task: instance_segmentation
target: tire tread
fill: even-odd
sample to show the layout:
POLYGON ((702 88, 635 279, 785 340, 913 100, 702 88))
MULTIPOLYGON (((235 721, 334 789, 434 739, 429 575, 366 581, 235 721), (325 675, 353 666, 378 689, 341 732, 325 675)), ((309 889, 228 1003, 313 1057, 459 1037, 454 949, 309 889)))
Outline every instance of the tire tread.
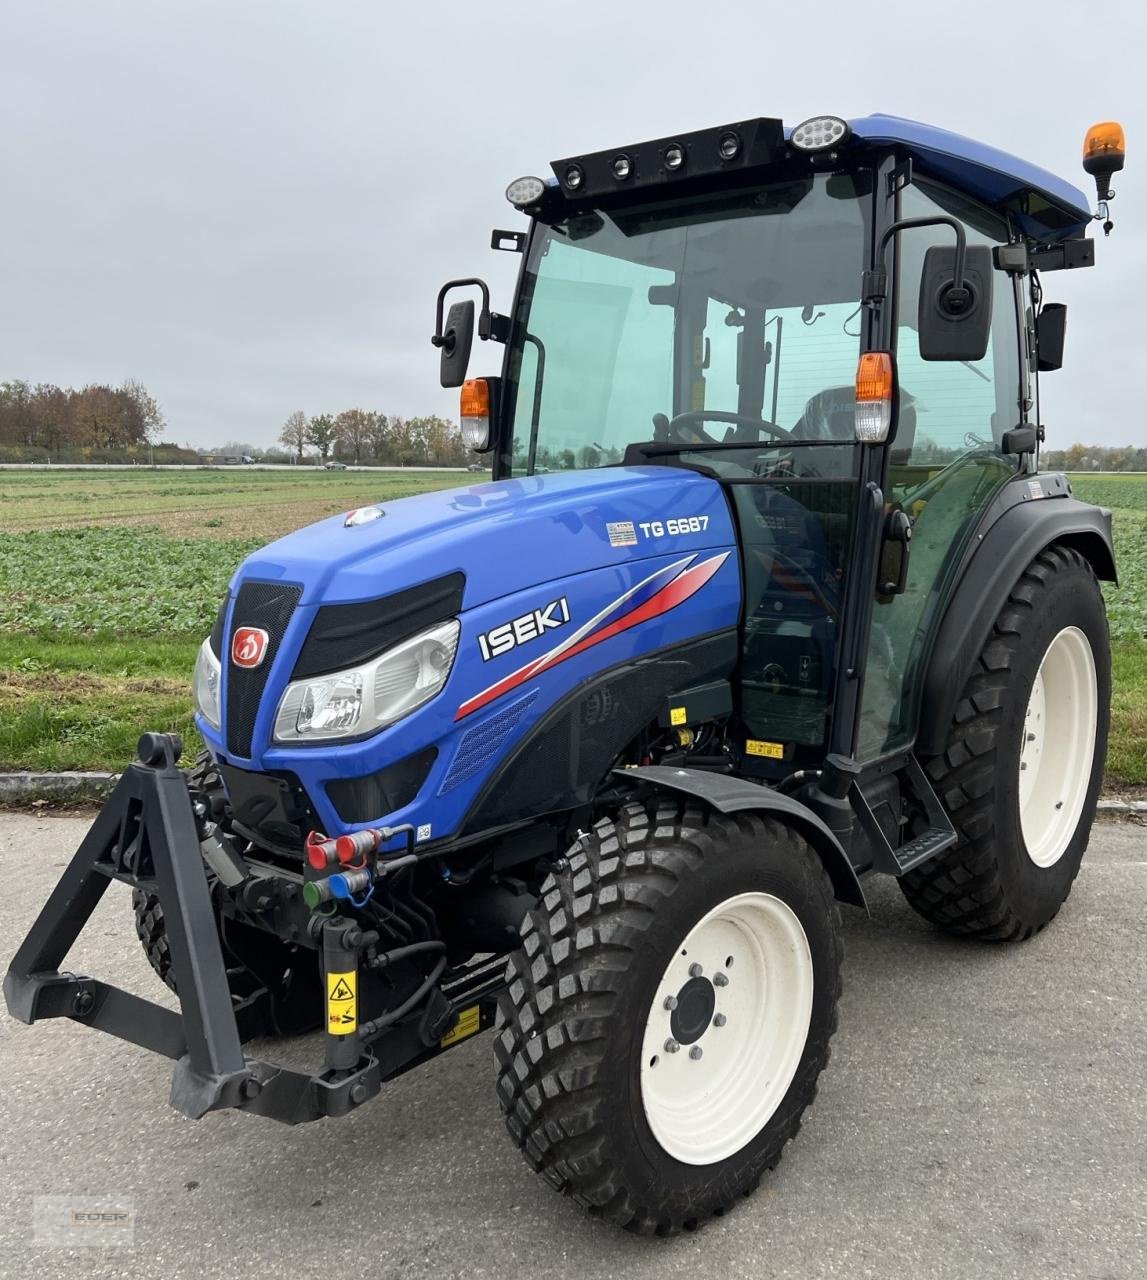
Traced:
POLYGON ((1003 942, 1024 941, 1046 927, 1056 912, 1039 922, 1026 921, 1009 900, 1002 878, 997 852, 995 783, 1005 696, 1016 659, 1023 649, 1026 626, 1039 607, 1040 599, 1055 575, 1075 569, 1096 581, 1090 564, 1076 549, 1062 544, 1051 544, 1034 559, 1017 581, 995 622, 957 704, 945 751, 925 763, 925 769, 961 838, 954 847, 903 876, 899 883, 910 905, 927 920, 949 932, 1003 942))

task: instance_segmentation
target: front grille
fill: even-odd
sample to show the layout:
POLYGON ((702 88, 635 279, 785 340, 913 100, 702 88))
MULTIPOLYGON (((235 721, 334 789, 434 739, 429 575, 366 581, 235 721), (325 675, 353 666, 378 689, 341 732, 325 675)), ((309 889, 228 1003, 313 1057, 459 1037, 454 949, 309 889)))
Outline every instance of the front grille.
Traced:
POLYGON ((332 780, 326 784, 327 793, 339 816, 345 823, 362 823, 378 819, 406 806, 415 798, 437 756, 437 748, 430 747, 362 778, 332 780))
POLYGON ((301 593, 301 587, 254 581, 248 581, 241 585, 232 613, 228 644, 223 659, 227 664, 226 734, 229 752, 250 759, 254 726, 263 692, 280 644, 301 593), (251 669, 236 666, 231 660, 231 638, 240 627, 260 627, 268 633, 268 643, 264 658, 258 667, 251 669))

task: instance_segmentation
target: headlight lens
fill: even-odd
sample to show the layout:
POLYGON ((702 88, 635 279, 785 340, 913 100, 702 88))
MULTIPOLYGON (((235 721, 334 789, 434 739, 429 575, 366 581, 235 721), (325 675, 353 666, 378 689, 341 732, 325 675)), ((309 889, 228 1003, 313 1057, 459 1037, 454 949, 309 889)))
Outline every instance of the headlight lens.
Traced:
POLYGON ((209 639, 205 639, 197 655, 193 679, 193 685, 195 701, 198 711, 211 726, 217 729, 221 728, 220 693, 221 665, 211 648, 209 639))
POLYGON ((291 683, 283 695, 275 718, 274 741, 281 743, 324 740, 366 735, 394 723, 436 695, 446 683, 457 651, 460 625, 456 619, 437 626, 394 647, 372 661, 345 671, 291 683))

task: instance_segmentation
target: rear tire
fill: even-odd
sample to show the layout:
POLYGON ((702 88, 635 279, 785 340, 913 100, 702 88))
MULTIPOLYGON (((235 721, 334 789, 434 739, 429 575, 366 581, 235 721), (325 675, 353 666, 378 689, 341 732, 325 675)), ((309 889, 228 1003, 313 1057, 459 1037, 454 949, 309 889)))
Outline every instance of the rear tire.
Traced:
POLYGON ((650 808, 630 804, 613 820, 604 819, 572 847, 568 869, 546 879, 542 899, 522 924, 523 947, 511 957, 496 1039, 498 1097, 511 1135, 532 1168, 595 1215, 641 1234, 672 1234, 728 1209, 776 1165, 814 1096, 836 1024, 842 944, 832 886, 818 857, 800 836, 778 821, 748 813, 727 817, 665 801, 650 808))
POLYGON ((1026 940, 1052 920, 1069 894, 1089 839, 1106 758, 1111 683, 1109 639, 1103 600, 1091 565, 1073 548, 1055 544, 1041 552, 1024 572, 999 614, 957 705, 944 754, 925 763, 927 771, 959 834, 958 844, 899 880, 907 901, 923 916, 946 931, 1002 941, 1026 940))

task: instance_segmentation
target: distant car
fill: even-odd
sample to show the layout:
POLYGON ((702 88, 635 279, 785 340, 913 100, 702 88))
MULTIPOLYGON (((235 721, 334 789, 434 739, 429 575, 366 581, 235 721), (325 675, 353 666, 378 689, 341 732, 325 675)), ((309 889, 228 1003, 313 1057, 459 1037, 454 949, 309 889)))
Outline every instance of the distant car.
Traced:
POLYGON ((323 464, 324 469, 332 471, 344 471, 348 469, 347 464, 337 460, 329 460, 323 464))
POLYGON ((483 464, 475 462, 468 465, 467 470, 470 472, 479 473, 487 471, 487 467, 483 464))

